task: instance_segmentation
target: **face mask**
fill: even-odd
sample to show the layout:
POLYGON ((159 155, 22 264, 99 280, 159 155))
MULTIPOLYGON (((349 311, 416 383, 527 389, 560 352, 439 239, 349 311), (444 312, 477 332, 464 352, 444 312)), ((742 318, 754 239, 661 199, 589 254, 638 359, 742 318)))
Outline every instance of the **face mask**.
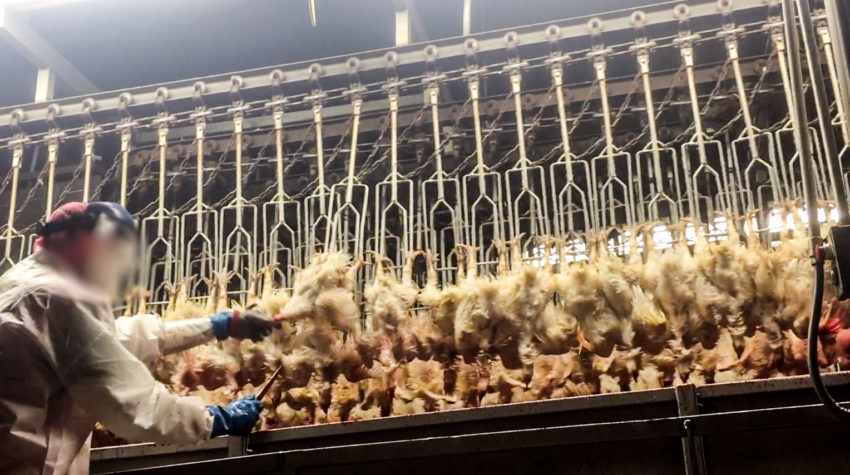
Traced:
MULTIPOLYGON (((92 252, 85 265, 84 276, 86 280, 106 293, 113 299, 118 299, 125 295, 133 278, 138 260, 139 260, 137 242, 134 237, 114 237, 114 234, 102 232, 100 222, 93 233, 95 241, 92 252)), ((99 221, 110 221, 105 218, 99 221)))

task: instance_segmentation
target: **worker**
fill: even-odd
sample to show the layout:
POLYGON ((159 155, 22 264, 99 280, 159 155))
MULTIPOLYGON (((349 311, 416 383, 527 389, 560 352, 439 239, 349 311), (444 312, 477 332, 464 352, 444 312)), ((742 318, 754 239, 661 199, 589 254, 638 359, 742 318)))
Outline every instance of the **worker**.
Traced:
POLYGON ((171 394, 162 383, 156 381, 142 361, 209 341, 231 337, 258 340, 269 334, 275 323, 259 313, 220 313, 212 317, 165 325, 155 316, 113 318, 112 306, 133 271, 138 246, 135 220, 125 209, 115 203, 97 202, 86 204, 76 202, 60 206, 40 228, 33 255, 12 267, 0 279, 0 473, 88 473, 91 432, 97 420, 120 436, 132 440, 179 444, 193 443, 223 434, 247 435, 258 420, 263 404, 252 396, 238 399, 225 406, 205 406, 199 398, 171 394))

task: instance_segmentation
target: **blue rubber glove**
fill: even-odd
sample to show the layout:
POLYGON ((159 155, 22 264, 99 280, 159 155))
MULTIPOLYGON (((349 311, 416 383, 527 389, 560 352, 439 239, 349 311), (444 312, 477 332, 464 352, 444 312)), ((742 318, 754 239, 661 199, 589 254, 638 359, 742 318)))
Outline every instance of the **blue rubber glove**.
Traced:
POLYGON ((262 313, 254 310, 246 310, 242 312, 236 311, 232 312, 228 311, 223 311, 211 317, 214 335, 217 339, 222 340, 232 337, 239 339, 248 339, 257 342, 268 336, 274 328, 279 328, 281 324, 277 321, 271 319, 262 313))
POLYGON ((211 437, 216 437, 222 435, 249 435, 252 429, 259 419, 263 406, 262 402, 256 399, 254 395, 249 396, 232 401, 226 406, 207 406, 211 415, 214 417, 213 427, 211 433, 211 437))
POLYGON ((210 318, 212 325, 214 336, 219 340, 224 340, 228 338, 229 334, 230 321, 232 317, 232 312, 228 311, 223 311, 216 314, 210 318))

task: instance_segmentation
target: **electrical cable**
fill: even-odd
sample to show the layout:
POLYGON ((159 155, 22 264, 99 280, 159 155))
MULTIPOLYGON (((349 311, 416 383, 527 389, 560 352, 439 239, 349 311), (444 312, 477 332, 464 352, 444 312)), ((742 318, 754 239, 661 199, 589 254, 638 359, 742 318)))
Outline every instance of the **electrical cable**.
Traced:
MULTIPOLYGON (((809 233, 812 245, 813 264, 815 276, 814 297, 808 331, 807 359, 811 381, 817 395, 826 408, 836 417, 850 419, 850 410, 841 406, 831 395, 823 383, 818 362, 818 352, 819 330, 824 289, 824 253, 817 214, 817 206, 814 185, 814 172, 808 133, 805 127, 807 114, 802 85, 802 65, 799 40, 794 11, 794 0, 782 0, 783 21, 788 46, 787 50, 790 73, 790 85, 796 100, 792 112, 795 116, 795 142, 800 153, 803 176, 803 189, 806 200, 809 233)), ((801 21, 805 22, 804 13, 808 12, 807 0, 796 0, 801 12, 801 21)))

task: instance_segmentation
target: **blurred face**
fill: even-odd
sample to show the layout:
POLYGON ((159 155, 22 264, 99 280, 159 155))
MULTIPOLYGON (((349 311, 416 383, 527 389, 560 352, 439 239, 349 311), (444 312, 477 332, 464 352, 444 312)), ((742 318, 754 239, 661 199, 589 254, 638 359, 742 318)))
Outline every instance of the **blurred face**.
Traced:
POLYGON ((93 232, 93 241, 89 255, 82 269, 83 277, 90 283, 107 293, 113 300, 124 296, 132 280, 138 259, 137 238, 133 235, 116 235, 110 228, 113 224, 107 218, 102 218, 93 232))
POLYGON ((83 269, 83 276, 89 282, 105 292, 113 299, 117 299, 123 296, 132 278, 137 257, 136 244, 134 240, 126 239, 98 239, 83 269))

